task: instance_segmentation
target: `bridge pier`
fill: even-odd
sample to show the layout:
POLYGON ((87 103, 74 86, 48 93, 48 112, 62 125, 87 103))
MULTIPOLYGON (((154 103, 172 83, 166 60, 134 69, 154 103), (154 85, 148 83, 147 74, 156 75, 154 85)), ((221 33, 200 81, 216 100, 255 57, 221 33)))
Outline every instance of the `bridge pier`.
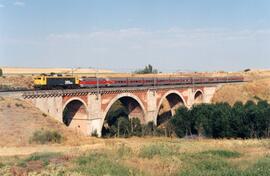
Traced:
POLYGON ((156 121, 154 117, 155 117, 157 113, 156 114, 157 108, 157 94, 156 90, 148 90, 147 92, 147 96, 145 97, 147 97, 146 101, 148 102, 147 105, 147 111, 145 119, 146 119, 146 123, 151 122, 149 121, 153 121, 156 125, 156 121))

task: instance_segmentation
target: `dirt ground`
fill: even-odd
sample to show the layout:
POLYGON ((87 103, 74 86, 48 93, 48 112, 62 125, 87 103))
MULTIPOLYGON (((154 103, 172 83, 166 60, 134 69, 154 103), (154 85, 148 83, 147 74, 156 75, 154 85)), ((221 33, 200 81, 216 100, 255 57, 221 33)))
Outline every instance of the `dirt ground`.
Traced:
POLYGON ((19 99, 7 98, 0 97, 0 133, 1 131, 0 140, 0 147, 18 147, 27 146, 31 145, 29 141, 35 131, 40 130, 55 130, 65 137, 63 144, 66 145, 80 145, 81 143, 90 144, 94 143, 99 139, 93 138, 93 140, 89 140, 90 137, 85 137, 80 134, 76 133, 61 123, 48 116, 48 115, 43 113, 28 102, 19 99))

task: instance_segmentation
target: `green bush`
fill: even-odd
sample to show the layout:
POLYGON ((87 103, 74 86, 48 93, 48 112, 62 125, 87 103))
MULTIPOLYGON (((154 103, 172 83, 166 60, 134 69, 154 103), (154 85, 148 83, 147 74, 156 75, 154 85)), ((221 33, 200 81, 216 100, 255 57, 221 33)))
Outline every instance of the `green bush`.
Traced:
POLYGON ((30 143, 34 142, 35 143, 41 144, 54 143, 61 143, 63 139, 62 135, 57 132, 58 131, 42 130, 38 130, 37 132, 36 130, 30 140, 30 143))

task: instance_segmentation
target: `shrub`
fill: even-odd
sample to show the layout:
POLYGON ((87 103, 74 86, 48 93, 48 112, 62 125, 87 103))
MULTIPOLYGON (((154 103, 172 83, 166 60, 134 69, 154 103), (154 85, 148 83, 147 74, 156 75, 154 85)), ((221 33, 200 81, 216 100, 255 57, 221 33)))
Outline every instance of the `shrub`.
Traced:
POLYGON ((146 124, 147 125, 142 125, 142 135, 145 136, 153 136, 154 134, 154 130, 155 132, 156 126, 153 124, 155 123, 151 121, 146 124))
POLYGON ((98 137, 99 136, 97 132, 97 130, 94 130, 91 134, 91 136, 96 137, 98 137))
POLYGON ((37 132, 36 130, 30 140, 30 144, 32 142, 40 144, 55 143, 61 143, 61 142, 63 139, 62 135, 60 134, 56 131, 42 130, 38 130, 37 132))
POLYGON ((131 131, 131 135, 134 136, 141 136, 142 134, 142 126, 139 118, 131 118, 130 121, 131 131))
POLYGON ((128 137, 130 135, 131 129, 130 123, 128 119, 124 117, 119 117, 116 122, 117 128, 117 136, 120 137, 128 137))

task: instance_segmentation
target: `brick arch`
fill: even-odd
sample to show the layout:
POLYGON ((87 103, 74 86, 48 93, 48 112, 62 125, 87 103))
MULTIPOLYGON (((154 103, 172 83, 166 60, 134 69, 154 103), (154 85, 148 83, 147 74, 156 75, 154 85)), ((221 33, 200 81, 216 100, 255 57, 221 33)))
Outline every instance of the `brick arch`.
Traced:
MULTIPOLYGON (((204 96, 204 92, 200 89, 197 89, 193 95, 193 100, 194 104, 199 103, 203 103, 204 96), (196 102, 196 99, 201 95, 202 97, 200 98, 202 98, 201 102, 196 102), (197 95, 198 97, 196 97, 197 95), (198 94, 199 94, 199 95, 198 96, 198 94)), ((197 101, 198 101, 198 100, 197 99, 197 101)))
MULTIPOLYGON (((130 98, 131 98, 137 102, 142 110, 144 117, 145 119, 146 114, 146 110, 143 103, 140 99, 139 97, 132 93, 122 93, 117 95, 109 102, 109 103, 105 109, 103 116, 102 114, 102 118, 100 126, 100 128, 98 129, 102 130, 103 124, 107 115, 107 114, 114 103, 118 100, 125 97, 130 98)), ((100 133, 101 135, 101 130, 100 133)))
POLYGON ((176 90, 170 90, 166 92, 159 101, 158 104, 156 112, 154 118, 154 122, 157 126, 157 120, 161 106, 163 102, 168 96, 172 94, 176 94, 182 101, 185 107, 186 106, 187 106, 186 102, 184 98, 180 92, 176 90))

